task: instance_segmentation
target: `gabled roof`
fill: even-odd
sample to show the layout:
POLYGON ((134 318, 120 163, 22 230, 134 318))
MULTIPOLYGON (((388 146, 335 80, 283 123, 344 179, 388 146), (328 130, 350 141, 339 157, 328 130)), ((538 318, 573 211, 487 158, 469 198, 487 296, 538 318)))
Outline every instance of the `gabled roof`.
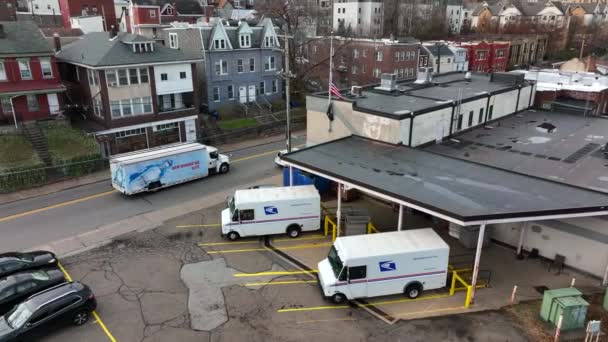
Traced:
POLYGON ((135 5, 146 6, 159 6, 161 10, 165 10, 169 5, 173 7, 177 12, 177 14, 184 15, 204 15, 204 11, 200 4, 198 0, 132 0, 135 5))
POLYGON ((454 54, 452 50, 446 45, 444 44, 440 44, 438 49, 436 45, 424 45, 428 52, 434 56, 435 56, 439 53, 440 56, 453 56, 454 54))
POLYGON ((539 1, 537 2, 533 2, 526 0, 511 0, 512 5, 518 9, 524 16, 534 16, 539 15, 542 11, 548 7, 554 7, 559 8, 555 6, 550 2, 539 1))
POLYGON ((20 21, 16 22, 0 22, 3 28, 4 36, 0 38, 0 54, 7 55, 28 55, 43 54, 48 55, 53 53, 53 51, 49 46, 42 33, 34 22, 30 21, 20 21))
POLYGON ((587 14, 593 14, 600 5, 601 4, 595 3, 572 3, 574 4, 570 4, 570 10, 573 10, 578 7, 582 8, 586 13, 587 14))
MULTIPOLYGON (((232 49, 236 49, 240 48, 239 39, 239 28, 242 28, 242 24, 238 26, 227 26, 220 24, 219 20, 212 26, 204 26, 200 27, 202 38, 208 50, 212 50, 213 36, 218 29, 218 25, 221 25, 223 30, 224 31, 232 49)), ((264 33, 263 34, 265 26, 260 26, 259 24, 255 26, 251 26, 247 24, 247 26, 251 31, 251 48, 262 48, 264 33)), ((271 26, 273 21, 268 20, 271 26)), ((274 29, 273 27, 273 32, 277 32, 274 29)), ((279 43, 277 39, 276 43, 279 43)))
POLYGON ((166 63, 197 60, 201 60, 200 56, 189 55, 180 50, 167 48, 159 44, 154 44, 154 51, 150 52, 133 52, 130 42, 151 41, 147 38, 127 33, 119 33, 116 38, 110 39, 108 32, 94 32, 83 36, 82 39, 66 45, 62 49, 57 55, 58 59, 65 62, 81 64, 93 67, 100 67, 135 64, 145 64, 166 63))

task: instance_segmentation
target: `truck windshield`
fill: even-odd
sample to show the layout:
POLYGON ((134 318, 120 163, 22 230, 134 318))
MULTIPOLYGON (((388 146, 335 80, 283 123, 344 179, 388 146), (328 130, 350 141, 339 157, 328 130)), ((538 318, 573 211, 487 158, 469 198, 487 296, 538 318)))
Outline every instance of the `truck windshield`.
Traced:
POLYGON ((343 263, 338 255, 337 250, 336 252, 335 246, 332 246, 330 250, 328 255, 328 259, 333 271, 336 278, 337 280, 343 267, 343 263))
POLYGON ((209 153, 210 159, 218 159, 219 155, 220 154, 216 151, 211 152, 209 153))
POLYGON ((235 205, 234 196, 231 196, 228 203, 229 207, 230 216, 233 221, 235 220, 234 217, 235 209, 235 205))

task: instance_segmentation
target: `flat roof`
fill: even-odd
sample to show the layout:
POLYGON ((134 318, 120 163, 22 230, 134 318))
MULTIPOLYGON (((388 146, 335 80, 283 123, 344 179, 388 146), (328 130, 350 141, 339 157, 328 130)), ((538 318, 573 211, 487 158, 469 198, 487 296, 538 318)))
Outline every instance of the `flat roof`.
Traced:
POLYGON ((397 145, 393 145, 356 136, 350 136, 280 156, 287 163, 299 168, 358 188, 462 225, 534 220, 568 217, 601 215, 608 214, 608 195, 600 192, 573 186, 554 181, 522 174, 431 152, 397 145))
POLYGON ((235 194, 235 200, 241 203, 256 203, 277 201, 286 200, 306 199, 315 198, 320 198, 318 190, 312 185, 301 185, 303 186, 285 187, 275 187, 269 188, 249 189, 237 190, 235 194))
POLYGON ((206 146, 199 143, 177 143, 148 149, 144 150, 129 152, 110 157, 110 161, 114 163, 130 163, 170 156, 181 153, 185 153, 198 150, 205 150, 206 146))
POLYGON ((608 119, 567 113, 529 110, 501 119, 486 126, 482 126, 455 136, 451 139, 426 147, 424 150, 522 173, 608 193, 608 161, 600 150, 608 141, 608 119), (548 131, 544 128, 554 128, 548 131))
POLYGON ((431 228, 418 229, 398 231, 375 234, 360 235, 340 237, 336 239, 335 243, 339 250, 345 254, 340 256, 347 259, 355 259, 382 256, 387 256, 415 251, 423 251, 443 249, 449 250, 449 245, 431 228))

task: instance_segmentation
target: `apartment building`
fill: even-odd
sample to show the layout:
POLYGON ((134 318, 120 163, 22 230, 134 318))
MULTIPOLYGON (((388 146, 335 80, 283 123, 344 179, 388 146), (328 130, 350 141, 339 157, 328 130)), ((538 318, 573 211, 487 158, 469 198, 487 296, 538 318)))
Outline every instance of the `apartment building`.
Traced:
POLYGON ((348 32, 355 36, 360 37, 381 38, 384 33, 384 10, 383 1, 379 0, 335 0, 333 6, 333 28, 334 32, 348 32))
POLYGON ((460 43, 459 46, 467 49, 468 61, 469 70, 473 71, 489 73, 506 71, 508 63, 510 43, 507 41, 474 41, 472 42, 468 42, 460 43))

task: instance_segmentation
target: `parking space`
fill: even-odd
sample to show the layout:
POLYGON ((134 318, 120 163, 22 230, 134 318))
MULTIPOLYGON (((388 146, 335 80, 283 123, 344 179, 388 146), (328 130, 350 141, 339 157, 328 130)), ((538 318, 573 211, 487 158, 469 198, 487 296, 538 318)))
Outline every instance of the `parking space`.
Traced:
MULTIPOLYGON (((412 324, 396 320, 416 318, 415 312, 425 311, 428 316, 452 313, 454 308, 462 305, 464 294, 460 293, 443 303, 446 292, 432 292, 413 302, 398 295, 335 306, 323 299, 316 282, 314 264, 327 254, 331 241, 322 231, 309 232, 294 240, 284 236, 273 236, 267 241, 263 238, 245 238, 233 243, 221 238, 218 222, 222 204, 174 219, 150 231, 123 236, 109 245, 63 260, 63 265, 73 278, 90 285, 98 298, 98 313, 116 341, 239 341, 270 341, 301 340, 303 336, 321 341, 383 339, 413 333, 417 336, 413 341, 449 339, 467 341, 472 336, 489 341, 502 341, 501 337, 508 336, 511 341, 526 341, 525 336, 505 313, 496 313, 467 316, 455 327, 451 319, 437 318, 412 324), (480 324, 492 325, 492 331, 479 331, 480 324), (390 331, 386 329, 387 323, 394 324, 390 331), (487 335, 499 330, 501 335, 487 335), (435 326, 444 327, 438 331, 435 326), (312 266, 303 268, 301 264, 312 266)), ((42 341, 78 340, 95 342, 111 341, 96 321, 92 320, 88 325, 55 332, 42 341)), ((383 207, 377 203, 362 201, 362 205, 383 207)), ((385 228, 383 223, 378 223, 379 229, 385 228)))

